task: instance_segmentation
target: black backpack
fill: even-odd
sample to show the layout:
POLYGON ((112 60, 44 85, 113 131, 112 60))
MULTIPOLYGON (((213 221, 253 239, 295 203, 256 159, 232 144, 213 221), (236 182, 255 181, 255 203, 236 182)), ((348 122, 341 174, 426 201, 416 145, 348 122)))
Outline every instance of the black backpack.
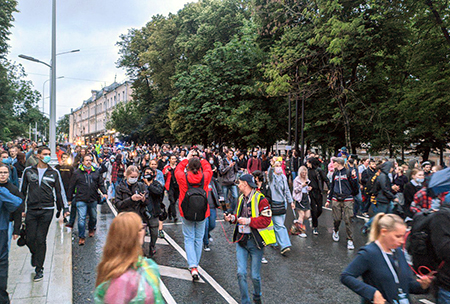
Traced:
POLYGON ((433 249, 431 241, 431 237, 430 224, 434 217, 434 212, 425 211, 425 212, 418 213, 414 216, 411 230, 406 241, 406 248, 408 252, 412 257, 413 267, 415 271, 419 272, 419 267, 423 266, 428 268, 431 270, 437 270, 439 265, 438 259, 433 249))
POLYGON ((187 173, 185 176, 188 188, 184 198, 181 204, 181 207, 184 214, 184 218, 191 221, 201 221, 205 219, 206 212, 208 207, 207 194, 204 188, 204 176, 199 184, 190 184, 187 178, 187 173), (193 187, 194 185, 199 187, 193 187))

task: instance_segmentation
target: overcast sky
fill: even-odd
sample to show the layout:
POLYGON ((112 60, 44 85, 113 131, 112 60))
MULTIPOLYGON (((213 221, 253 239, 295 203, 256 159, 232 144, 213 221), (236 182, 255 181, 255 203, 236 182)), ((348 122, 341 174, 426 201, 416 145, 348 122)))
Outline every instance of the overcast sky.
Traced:
MULTIPOLYGON (((57 5, 57 53, 78 49, 81 52, 57 56, 57 64, 56 69, 57 77, 64 76, 64 79, 57 80, 57 119, 78 107, 91 96, 91 90, 98 90, 114 81, 116 74, 118 82, 124 81, 126 77, 124 70, 116 68, 116 63, 118 59, 118 49, 115 45, 121 34, 127 33, 128 29, 143 27, 153 15, 175 13, 184 7, 186 3, 195 1, 178 0, 58 0, 57 5)), ((51 56, 51 0, 19 0, 18 8, 19 12, 14 15, 15 19, 10 37, 10 59, 22 64, 25 68, 29 80, 33 82, 35 89, 42 93, 44 82, 49 79, 49 68, 41 64, 18 58, 19 53, 28 55, 49 63, 51 56)), ((45 113, 49 112, 49 82, 45 83, 45 113)), ((42 108, 42 100, 38 104, 42 108)))

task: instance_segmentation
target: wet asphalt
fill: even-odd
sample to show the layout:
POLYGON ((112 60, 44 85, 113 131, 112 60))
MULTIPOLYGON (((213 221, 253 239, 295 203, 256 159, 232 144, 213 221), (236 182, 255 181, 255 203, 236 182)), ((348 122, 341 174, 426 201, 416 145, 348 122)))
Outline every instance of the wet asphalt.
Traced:
MULTIPOLYGON (((292 246, 290 254, 286 257, 281 255, 278 249, 266 246, 264 254, 269 263, 262 265, 261 275, 262 281, 263 303, 300 303, 305 304, 360 303, 360 298, 340 283, 339 278, 341 272, 356 254, 358 250, 350 251, 346 249, 345 223, 341 224, 340 234, 341 240, 334 243, 331 237, 333 224, 330 210, 325 210, 319 220, 319 236, 313 236, 308 226, 307 239, 296 236, 290 236, 292 246)), ((73 304, 94 303, 93 292, 95 288, 96 268, 100 260, 109 225, 114 217, 106 205, 98 207, 97 234, 92 238, 87 238, 85 246, 79 248, 76 227, 73 234, 73 304)), ((235 244, 228 244, 225 234, 231 239, 234 227, 224 222, 217 222, 216 228, 211 234, 213 241, 210 245, 211 251, 202 253, 200 266, 239 303, 240 297, 236 274, 235 244)), ((200 283, 162 276, 162 280, 177 303, 227 303, 218 291, 209 283, 200 283)), ((159 265, 187 269, 187 261, 170 245, 158 245, 154 259, 159 265)), ((181 225, 169 222, 163 229, 177 244, 184 248, 181 225)), ((365 244, 368 240, 360 233, 364 220, 356 219, 353 223, 355 248, 359 248, 365 244)), ((293 215, 289 211, 286 220, 287 228, 292 223, 293 215)), ((412 303, 420 303, 418 299, 433 299, 429 297, 421 296, 412 298, 412 303)), ((249 288, 251 293, 253 288, 249 277, 249 288)), ((222 213, 219 209, 218 220, 222 218, 222 213)))

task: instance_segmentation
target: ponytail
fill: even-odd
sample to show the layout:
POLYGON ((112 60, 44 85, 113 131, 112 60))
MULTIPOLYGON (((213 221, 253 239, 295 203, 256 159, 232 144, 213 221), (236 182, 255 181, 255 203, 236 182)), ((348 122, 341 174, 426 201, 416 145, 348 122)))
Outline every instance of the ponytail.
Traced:
POLYGON ((199 171, 201 167, 201 163, 199 159, 196 157, 194 157, 189 160, 187 170, 193 173, 193 174, 197 174, 199 171))
POLYGON ((398 215, 392 214, 378 213, 374 218, 371 227, 371 229, 369 238, 369 242, 373 242, 377 240, 378 239, 380 235, 381 229, 386 229, 390 231, 394 230, 396 225, 398 224, 406 226, 404 222, 398 215))

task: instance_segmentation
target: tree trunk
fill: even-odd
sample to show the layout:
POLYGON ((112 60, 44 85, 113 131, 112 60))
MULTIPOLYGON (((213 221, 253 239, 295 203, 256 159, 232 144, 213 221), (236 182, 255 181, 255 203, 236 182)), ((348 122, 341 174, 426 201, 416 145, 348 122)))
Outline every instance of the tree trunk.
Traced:
POLYGON ((431 149, 430 147, 426 147, 423 153, 423 161, 427 161, 429 158, 429 154, 430 156, 431 149))
POLYGON ((443 168, 445 166, 444 157, 444 146, 442 143, 441 146, 439 150, 440 150, 440 161, 439 166, 440 164, 443 168))
POLYGON ((434 8, 432 0, 426 0, 425 2, 429 7, 432 12, 433 13, 436 20, 436 22, 440 27, 447 42, 450 44, 450 37, 449 33, 447 29, 443 24, 442 19, 436 9, 434 8))

